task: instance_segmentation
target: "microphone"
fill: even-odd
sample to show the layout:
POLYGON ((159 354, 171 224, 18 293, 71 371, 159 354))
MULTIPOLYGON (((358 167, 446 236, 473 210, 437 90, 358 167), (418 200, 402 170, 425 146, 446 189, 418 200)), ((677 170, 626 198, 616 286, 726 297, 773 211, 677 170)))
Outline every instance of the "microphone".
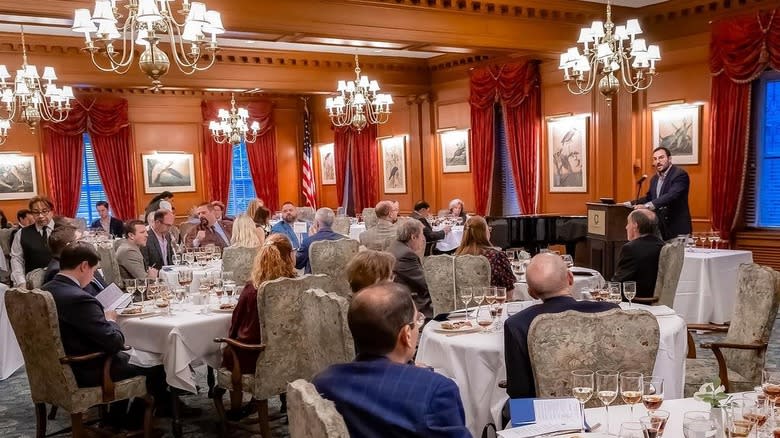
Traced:
POLYGON ((641 185, 647 178, 648 176, 645 174, 638 179, 637 184, 637 185, 641 185))
POLYGON ((647 179, 647 176, 648 175, 644 174, 638 179, 637 184, 637 190, 636 197, 634 203, 638 202, 643 182, 647 179))

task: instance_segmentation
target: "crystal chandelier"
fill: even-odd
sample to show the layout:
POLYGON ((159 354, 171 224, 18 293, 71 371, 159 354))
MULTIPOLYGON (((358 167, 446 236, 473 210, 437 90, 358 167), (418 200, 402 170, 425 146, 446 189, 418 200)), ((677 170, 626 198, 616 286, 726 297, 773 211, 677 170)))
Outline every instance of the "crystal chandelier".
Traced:
POLYGON ((84 34, 86 45, 84 49, 90 53, 93 64, 103 71, 125 74, 131 66, 135 56, 134 43, 142 49, 138 63, 142 72, 152 80, 152 89, 157 90, 163 85, 159 79, 168 72, 170 65, 169 56, 158 47, 162 36, 167 35, 175 63, 184 74, 190 74, 210 68, 215 62, 215 53, 218 48, 216 36, 225 32, 219 11, 206 10, 205 3, 182 0, 182 7, 177 13, 185 20, 180 24, 174 16, 172 6, 175 0, 159 0, 159 7, 155 0, 96 0, 93 14, 87 9, 76 9, 72 30, 84 34), (125 1, 126 17, 118 10, 117 3, 125 1), (121 40, 121 50, 114 47, 114 40, 121 40), (118 28, 117 21, 124 18, 124 22, 118 28))
POLYGON ((57 78, 54 68, 49 66, 45 66, 41 77, 36 66, 28 64, 24 34, 24 29, 22 26, 21 35, 23 62, 20 69, 16 70, 14 82, 6 81, 12 77, 5 65, 0 65, 0 145, 5 143, 12 122, 17 123, 26 123, 33 132, 40 121, 61 122, 66 119, 71 109, 70 100, 74 98, 72 87, 64 86, 60 89, 54 84, 57 78))
POLYGON ((390 106, 393 102, 391 94, 377 93, 380 89, 377 80, 371 80, 366 76, 360 76, 361 70, 359 66, 358 55, 355 54, 355 70, 356 79, 352 81, 339 80, 337 90, 340 95, 326 99, 326 108, 333 125, 340 127, 351 125, 359 132, 368 124, 383 124, 388 122, 391 111, 390 106))
POLYGON ((219 144, 226 144, 239 145, 243 140, 247 143, 255 143, 260 127, 258 121, 253 121, 250 127, 247 123, 248 119, 248 111, 244 108, 236 108, 235 100, 233 94, 231 94, 231 108, 229 111, 225 109, 219 109, 218 114, 219 121, 214 120, 209 123, 209 127, 214 141, 219 144))
POLYGON ((619 72, 624 88, 630 93, 647 89, 651 84, 656 73, 654 64, 661 59, 659 47, 655 45, 647 45, 645 39, 635 37, 643 32, 637 19, 629 19, 625 25, 615 26, 611 20, 611 6, 608 0, 606 10, 606 22, 594 21, 590 27, 581 29, 579 38, 577 42, 583 44, 583 50, 581 54, 576 46, 560 55, 559 69, 564 70, 564 80, 570 92, 577 95, 588 93, 593 89, 598 76, 598 88, 609 104, 619 89, 621 81, 615 76, 619 72))

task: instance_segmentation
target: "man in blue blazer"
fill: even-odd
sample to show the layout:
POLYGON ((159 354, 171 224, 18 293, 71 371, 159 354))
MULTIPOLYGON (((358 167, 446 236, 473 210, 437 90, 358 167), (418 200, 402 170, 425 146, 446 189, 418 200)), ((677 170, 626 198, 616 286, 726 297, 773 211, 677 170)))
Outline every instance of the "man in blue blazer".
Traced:
POLYGON ((427 438, 446 437, 458 438, 471 436, 465 425, 465 416, 458 388, 453 381, 428 369, 409 364, 414 355, 423 318, 416 309, 409 290, 403 285, 385 282, 364 289, 356 294, 351 303, 348 315, 349 326, 359 355, 354 362, 331 366, 315 378, 313 383, 323 397, 332 401, 343 418, 352 437, 423 437, 427 438))
POLYGON ((121 237, 124 233, 124 224, 121 220, 110 215, 109 209, 109 205, 107 201, 98 201, 96 204, 96 209, 99 215, 99 218, 92 222, 91 227, 93 229, 106 231, 105 232, 116 237, 121 237))
POLYGON ((295 234, 294 225, 297 220, 298 212, 297 207, 292 202, 286 201, 282 206, 282 220, 273 225, 271 229, 271 234, 277 233, 286 235, 292 244, 293 248, 297 250, 300 246, 300 242, 298 238, 298 234, 295 234))
POLYGON ((688 199, 690 180, 686 171, 679 167, 672 165, 670 151, 664 147, 658 147, 653 152, 653 165, 657 172, 651 180, 650 187, 646 195, 635 201, 634 209, 647 208, 655 212, 658 217, 659 225, 663 240, 668 240, 679 235, 686 235, 692 232, 691 216, 688 203, 688 199))
POLYGON ((311 273, 311 266, 309 258, 309 250, 311 243, 316 241, 331 240, 339 240, 345 238, 345 236, 335 232, 331 228, 335 218, 335 214, 331 208, 320 208, 315 214, 314 224, 309 232, 316 231, 308 236, 304 237, 302 244, 297 250, 296 255, 296 269, 304 269, 305 274, 311 273))

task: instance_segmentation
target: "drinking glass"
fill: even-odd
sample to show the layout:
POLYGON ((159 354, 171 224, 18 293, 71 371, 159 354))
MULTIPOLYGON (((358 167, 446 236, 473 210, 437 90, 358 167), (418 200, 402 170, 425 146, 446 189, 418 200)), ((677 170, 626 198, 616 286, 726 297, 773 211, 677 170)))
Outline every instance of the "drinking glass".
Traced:
POLYGON ((184 253, 184 260, 187 265, 190 266, 195 263, 195 254, 193 251, 189 250, 184 253))
POLYGON ((574 264, 572 256, 569 254, 565 254, 561 256, 563 258, 562 259, 568 268, 570 268, 574 266, 574 264))
POLYGON ((774 404, 770 409, 770 404, 762 392, 747 392, 742 395, 745 399, 750 401, 755 407, 755 413, 751 414, 751 420, 755 421, 757 433, 760 436, 764 436, 768 434, 765 426, 770 415, 769 410, 774 408, 774 404))
POLYGON ((210 296, 209 292, 211 287, 202 281, 198 288, 198 292, 201 300, 202 307, 201 311, 205 314, 210 314, 210 304, 209 300, 210 296))
POLYGON ((689 234, 690 235, 686 235, 685 245, 686 249, 686 251, 692 252, 696 244, 696 242, 693 236, 689 234))
POLYGON ((645 427, 639 422, 623 422, 620 427, 618 438, 647 438, 647 433, 645 427))
POLYGON ((620 290, 620 283, 610 282, 608 288, 608 296, 607 301, 612 303, 619 304, 622 300, 622 296, 620 290))
POLYGON ((141 295, 142 302, 146 301, 146 297, 145 293, 147 288, 147 279, 136 279, 136 289, 141 295))
POLYGON ((643 391, 642 400, 645 407, 650 414, 659 409, 663 402, 664 398, 664 379, 656 376, 645 376, 643 379, 643 391))
POLYGON ((168 298, 163 293, 159 293, 154 300, 155 306, 160 310, 163 315, 170 316, 170 302, 168 298))
POLYGON ((475 302, 477 306, 478 306, 482 305, 485 298, 485 291, 483 287, 474 287, 473 290, 473 299, 475 302))
POLYGON ((173 264, 173 265, 177 266, 179 265, 181 261, 181 257, 179 253, 174 252, 172 255, 171 261, 173 264))
POLYGON ((224 287, 223 282, 221 279, 215 279, 213 283, 213 289, 217 297, 218 303, 218 304, 222 304, 222 300, 224 291, 224 287))
POLYGON ((189 286, 192 282, 192 271, 189 269, 183 269, 179 271, 178 271, 177 275, 178 277, 178 281, 180 285, 186 288, 189 288, 189 286))
POLYGON ((501 316, 502 312, 502 308, 507 298, 507 292, 505 287, 495 287, 495 300, 498 304, 497 311, 497 316, 501 316))
POLYGON ((640 402, 642 399, 643 384, 642 373, 634 372, 622 372, 619 374, 620 392, 624 403, 628 404, 630 408, 630 419, 633 419, 633 409, 635 404, 640 402))
POLYGON ((509 250, 505 250, 504 252, 511 263, 511 261, 515 260, 516 256, 516 252, 515 250, 507 249, 509 250))
POLYGON ((728 414, 726 420, 726 435, 731 438, 742 438, 751 436, 751 432, 755 429, 759 419, 758 414, 758 407, 755 400, 741 397, 732 398, 725 408, 728 414))
POLYGON ((151 300, 155 300, 156 297, 159 290, 159 286, 158 279, 148 279, 147 282, 148 298, 151 300))
POLYGON ((572 390, 574 398, 577 399, 580 404, 581 412, 581 433, 585 433, 585 419, 584 404, 592 398, 594 391, 594 373, 589 370, 576 370, 572 372, 572 390))
POLYGON ((633 307, 632 306, 632 301, 636 295, 636 281, 627 281, 623 283, 623 294, 625 298, 629 301, 629 308, 633 307))
POLYGON ((470 319, 468 305, 471 301, 473 296, 473 288, 469 287, 464 287, 460 289, 460 299, 462 303, 463 301, 467 321, 471 320, 470 319))
POLYGON ((136 291, 136 280, 134 279, 125 279, 124 281, 125 291, 130 294, 134 295, 136 291))
POLYGON ((228 303, 233 304, 234 302, 233 296, 235 291, 235 284, 231 284, 227 282, 224 282, 224 286, 225 292, 228 298, 228 303))
POLYGON ((482 334, 490 333, 490 329, 489 327, 493 324, 494 320, 489 306, 479 306, 477 310, 476 320, 478 325, 483 328, 482 334))
POLYGON ((712 237, 713 245, 714 249, 720 249, 720 245, 719 243, 721 240, 720 236, 718 231, 714 231, 712 235, 712 237))
POLYGON ((484 299, 485 301, 489 306, 492 312, 493 306, 493 305, 496 301, 496 288, 491 286, 492 287, 485 287, 484 290, 484 299))
POLYGON ((180 308, 183 308, 186 303, 188 295, 187 292, 187 288, 183 287, 175 287, 174 290, 175 297, 177 301, 177 302, 180 306, 180 308))
POLYGON ((646 429, 648 438, 660 438, 663 436, 664 430, 670 414, 668 411, 660 410, 656 410, 656 411, 648 413, 648 415, 640 418, 640 421, 646 429))
POLYGON ((596 392, 598 399, 604 404, 606 416, 605 415, 606 433, 610 434, 609 421, 609 412, 608 407, 616 399, 618 392, 618 379, 619 373, 615 371, 604 370, 600 370, 595 373, 596 379, 596 392))
POLYGON ((715 436, 718 430, 718 427, 716 423, 711 417, 710 412, 704 411, 689 411, 684 414, 683 421, 683 434, 685 438, 709 438, 715 436))
MULTIPOLYGON (((770 406, 776 406, 778 399, 780 399, 780 368, 768 367, 762 370, 762 390, 770 406)), ((772 426, 776 427, 776 417, 775 413, 776 409, 770 409, 771 421, 772 426)))

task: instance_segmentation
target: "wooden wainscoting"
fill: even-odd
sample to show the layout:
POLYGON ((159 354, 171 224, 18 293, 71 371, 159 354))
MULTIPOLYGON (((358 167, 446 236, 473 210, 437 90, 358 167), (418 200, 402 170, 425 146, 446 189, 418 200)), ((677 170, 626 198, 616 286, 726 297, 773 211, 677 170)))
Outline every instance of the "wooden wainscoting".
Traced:
POLYGON ((772 267, 773 269, 780 270, 780 231, 756 230, 749 230, 736 233, 735 244, 735 249, 748 250, 753 252, 753 259, 755 263, 772 267))

